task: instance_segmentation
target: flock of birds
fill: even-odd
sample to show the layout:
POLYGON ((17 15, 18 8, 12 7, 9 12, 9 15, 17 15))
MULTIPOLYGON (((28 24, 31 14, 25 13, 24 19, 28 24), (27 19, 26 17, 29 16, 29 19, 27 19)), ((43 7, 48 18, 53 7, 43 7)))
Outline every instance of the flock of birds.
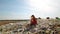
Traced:
POLYGON ((0 26, 0 34, 58 34, 59 31, 60 33, 60 29, 58 32, 57 28, 59 29, 59 27, 54 27, 58 24, 59 24, 59 20, 50 19, 52 20, 48 19, 38 19, 37 21, 38 23, 35 28, 34 26, 30 27, 28 22, 30 21, 23 23, 18 22, 16 23, 11 23, 3 25, 0 26))

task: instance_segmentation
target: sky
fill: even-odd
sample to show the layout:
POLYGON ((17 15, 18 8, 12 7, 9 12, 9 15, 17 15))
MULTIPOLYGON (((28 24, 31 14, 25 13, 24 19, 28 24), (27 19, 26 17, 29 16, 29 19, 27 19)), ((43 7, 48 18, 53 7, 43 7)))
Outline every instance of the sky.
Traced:
POLYGON ((0 20, 13 19, 29 19, 31 15, 36 15, 34 16, 38 18, 39 17, 43 18, 50 17, 52 18, 59 17, 60 17, 60 0, 0 0, 0 20))

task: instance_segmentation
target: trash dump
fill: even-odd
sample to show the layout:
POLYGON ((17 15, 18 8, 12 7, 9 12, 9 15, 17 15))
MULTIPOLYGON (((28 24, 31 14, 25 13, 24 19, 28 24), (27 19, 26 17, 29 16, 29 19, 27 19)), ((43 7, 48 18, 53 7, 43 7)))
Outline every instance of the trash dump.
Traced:
POLYGON ((23 23, 24 22, 11 23, 3 25, 0 26, 0 34, 60 34, 59 31, 60 33, 60 27, 57 27, 58 24, 55 24, 59 22, 56 22, 53 20, 48 19, 44 20, 45 19, 39 19, 38 21, 40 22, 35 26, 30 26, 30 23, 27 22, 23 23))

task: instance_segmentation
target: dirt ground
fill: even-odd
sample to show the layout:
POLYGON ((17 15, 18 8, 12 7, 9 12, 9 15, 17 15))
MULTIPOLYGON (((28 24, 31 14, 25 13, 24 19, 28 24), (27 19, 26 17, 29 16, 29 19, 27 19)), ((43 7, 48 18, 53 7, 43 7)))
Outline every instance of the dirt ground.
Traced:
POLYGON ((10 23, 15 23, 21 21, 19 20, 0 20, 0 25, 2 25, 10 23))
POLYGON ((0 25, 2 25, 10 23, 14 23, 22 21, 29 21, 27 20, 0 20, 0 25))

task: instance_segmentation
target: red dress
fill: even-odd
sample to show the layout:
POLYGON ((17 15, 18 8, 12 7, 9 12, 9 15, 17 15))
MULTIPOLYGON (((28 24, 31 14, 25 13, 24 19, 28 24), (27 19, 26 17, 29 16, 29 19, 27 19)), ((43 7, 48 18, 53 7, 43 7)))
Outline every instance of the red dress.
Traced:
POLYGON ((37 20, 34 18, 32 19, 31 20, 31 25, 36 25, 37 24, 37 20))

